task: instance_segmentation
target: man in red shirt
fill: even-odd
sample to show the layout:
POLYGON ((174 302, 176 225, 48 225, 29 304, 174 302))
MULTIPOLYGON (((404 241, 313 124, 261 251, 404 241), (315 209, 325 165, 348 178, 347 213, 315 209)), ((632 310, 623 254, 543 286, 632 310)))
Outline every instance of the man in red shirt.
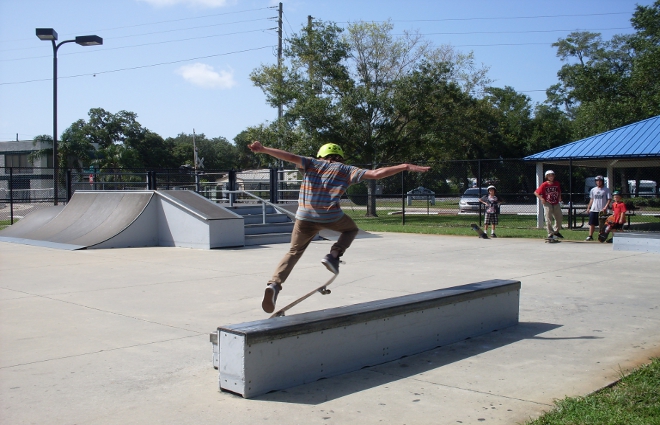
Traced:
POLYGON ((546 181, 541 184, 535 191, 535 195, 543 204, 545 219, 548 235, 547 239, 564 238, 559 231, 561 228, 563 218, 561 208, 559 204, 561 200, 561 191, 560 184, 555 181, 555 173, 551 170, 546 170, 545 175, 546 181), (554 229, 552 223, 552 222, 553 216, 555 222, 554 229))

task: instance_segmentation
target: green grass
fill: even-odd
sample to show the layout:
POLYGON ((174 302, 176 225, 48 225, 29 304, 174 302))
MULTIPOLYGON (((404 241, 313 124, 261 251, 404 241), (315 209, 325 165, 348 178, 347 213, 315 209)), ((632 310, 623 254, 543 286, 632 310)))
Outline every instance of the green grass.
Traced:
POLYGON ((0 230, 1 230, 5 228, 10 225, 10 220, 0 220, 0 230))
MULTIPOLYGON (((415 210, 418 214, 405 214, 405 226, 402 222, 402 215, 389 213, 400 213, 402 209, 401 204, 390 202, 377 202, 377 211, 378 217, 366 217, 366 208, 362 206, 349 205, 343 207, 344 212, 353 218, 362 230, 376 232, 388 232, 475 236, 470 227, 471 223, 479 224, 479 216, 474 214, 458 214, 458 206, 456 202, 447 201, 439 202, 434 206, 427 205, 426 201, 413 201, 412 206, 406 206, 406 211, 415 210), (429 214, 424 214, 428 210, 429 214)), ((544 238, 546 234, 544 225, 541 229, 536 227, 536 215, 500 214, 499 223, 496 227, 496 233, 498 237, 512 238, 544 238)), ((650 216, 643 216, 639 214, 631 217, 632 231, 660 231, 660 219, 650 216)), ((583 241, 588 234, 589 227, 586 219, 577 218, 578 225, 584 223, 582 228, 568 230, 568 217, 564 215, 562 234, 566 240, 583 241)))
POLYGON ((583 397, 568 397, 562 400, 556 401, 554 409, 535 420, 526 423, 526 425, 585 425, 589 424, 626 425, 660 425, 660 358, 654 358, 650 364, 637 369, 612 386, 583 397))
MULTIPOLYGON (((406 215, 404 226, 401 215, 387 215, 391 211, 398 211, 393 209, 378 209, 378 217, 365 217, 365 210, 358 210, 344 209, 345 213, 351 216, 362 230, 376 232, 390 232, 428 234, 457 235, 474 236, 474 232, 470 227, 471 222, 478 224, 478 215, 439 214, 429 215, 406 215)), ((540 229, 536 228, 536 216, 500 215, 499 220, 500 224, 496 225, 496 233, 498 237, 511 238, 544 238, 546 234, 545 228, 540 229)), ((565 240, 584 240, 587 234, 587 225, 583 229, 573 230, 561 230, 565 240)))

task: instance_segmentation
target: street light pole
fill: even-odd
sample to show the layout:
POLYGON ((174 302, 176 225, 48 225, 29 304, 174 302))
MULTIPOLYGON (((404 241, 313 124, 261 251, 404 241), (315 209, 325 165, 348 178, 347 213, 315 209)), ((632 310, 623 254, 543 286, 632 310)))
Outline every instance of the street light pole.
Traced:
POLYGON ((104 40, 100 37, 95 35, 83 36, 78 36, 74 39, 61 41, 60 43, 56 43, 58 36, 57 32, 51 28, 36 28, 36 34, 38 38, 45 41, 50 39, 53 49, 53 157, 53 178, 54 200, 54 205, 58 205, 58 185, 59 169, 58 156, 57 123, 57 52, 60 46, 64 44, 74 42, 82 46, 89 46, 102 45, 104 40))

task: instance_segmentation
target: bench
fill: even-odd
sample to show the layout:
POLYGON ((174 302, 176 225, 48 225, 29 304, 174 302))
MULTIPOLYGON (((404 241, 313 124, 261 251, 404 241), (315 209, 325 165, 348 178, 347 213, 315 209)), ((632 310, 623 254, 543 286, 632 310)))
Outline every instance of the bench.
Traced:
MULTIPOLYGON (((585 224, 585 219, 588 219, 590 213, 586 211, 580 212, 575 212, 582 207, 564 207, 568 210, 573 210, 572 217, 571 221, 571 215, 569 215, 569 228, 574 229, 583 228, 585 224), (581 218, 581 223, 578 227, 577 222, 577 218, 581 218)), ((627 228, 630 229, 631 225, 631 217, 636 215, 636 208, 632 208, 627 210, 625 214, 627 221, 627 228)), ((607 218, 610 214, 599 217, 599 222, 607 218)))
POLYGON ((213 347, 213 364, 219 371, 219 386, 221 390, 232 392, 248 398, 275 390, 279 390, 387 362, 518 324, 519 312, 520 282, 512 280, 490 280, 465 285, 306 313, 219 327, 210 337, 213 347))

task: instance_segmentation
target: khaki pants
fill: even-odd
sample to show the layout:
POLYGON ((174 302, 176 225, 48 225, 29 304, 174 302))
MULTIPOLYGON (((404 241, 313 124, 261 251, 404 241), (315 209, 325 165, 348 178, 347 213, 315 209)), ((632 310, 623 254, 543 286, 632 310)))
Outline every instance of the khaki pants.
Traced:
POLYGON ((309 244, 320 230, 325 229, 336 231, 341 233, 337 241, 330 249, 338 251, 340 256, 348 249, 355 238, 359 230, 354 221, 349 216, 345 215, 336 222, 326 223, 319 223, 301 220, 296 220, 292 234, 290 248, 278 265, 270 281, 281 285, 287 278, 298 261, 302 256, 309 244))
POLYGON ((549 236, 560 230, 562 225, 562 218, 563 218, 560 204, 553 204, 545 203, 543 205, 546 225, 547 231, 549 236), (552 221, 553 216, 555 221, 555 226, 553 230, 552 221))

